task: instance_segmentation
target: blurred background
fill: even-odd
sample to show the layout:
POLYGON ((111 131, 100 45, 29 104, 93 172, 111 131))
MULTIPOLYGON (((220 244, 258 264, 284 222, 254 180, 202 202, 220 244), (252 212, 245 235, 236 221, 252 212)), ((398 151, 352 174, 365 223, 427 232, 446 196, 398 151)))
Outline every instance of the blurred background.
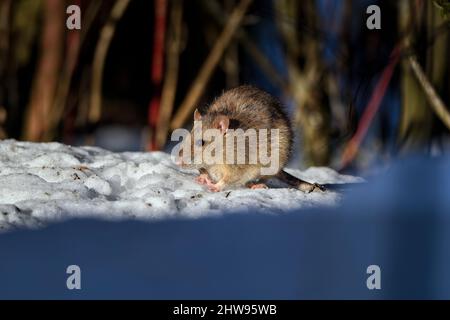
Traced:
POLYGON ((170 132, 176 128, 189 126, 194 108, 203 108, 224 90, 242 84, 252 84, 276 95, 286 106, 296 130, 296 147, 291 167, 329 166, 341 171, 367 172, 405 155, 416 154, 435 156, 450 150, 449 35, 450 0, 402 0, 398 1, 366 0, 153 0, 0 0, 0 137, 34 141, 58 141, 75 145, 95 145, 115 151, 169 150, 170 132), (381 30, 369 30, 366 25, 368 6, 374 4, 381 8, 381 30), (81 8, 81 30, 68 30, 65 22, 72 15, 65 10, 73 3, 81 8))

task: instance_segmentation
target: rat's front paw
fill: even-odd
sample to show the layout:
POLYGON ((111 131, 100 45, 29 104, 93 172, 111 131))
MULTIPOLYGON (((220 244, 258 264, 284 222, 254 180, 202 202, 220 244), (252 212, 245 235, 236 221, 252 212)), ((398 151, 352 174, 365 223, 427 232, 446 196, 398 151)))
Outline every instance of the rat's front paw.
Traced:
POLYGON ((221 188, 216 185, 212 184, 214 185, 209 185, 208 187, 209 191, 214 192, 220 192, 221 190, 221 188))
POLYGON ((209 190, 209 191, 214 192, 218 192, 222 191, 224 187, 224 183, 223 182, 219 182, 217 183, 208 183, 207 186, 209 190))
POLYGON ((207 174, 200 174, 199 176, 195 178, 195 181, 200 184, 205 185, 212 184, 212 182, 209 178, 209 175, 207 174))

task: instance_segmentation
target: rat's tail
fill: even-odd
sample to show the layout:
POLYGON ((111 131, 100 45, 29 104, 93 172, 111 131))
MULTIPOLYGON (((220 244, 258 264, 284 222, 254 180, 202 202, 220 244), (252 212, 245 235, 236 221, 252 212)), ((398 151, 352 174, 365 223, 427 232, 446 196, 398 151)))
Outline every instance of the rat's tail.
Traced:
POLYGON ((283 170, 281 170, 275 177, 295 188, 308 193, 316 191, 331 191, 342 192, 350 190, 353 188, 358 187, 367 183, 368 182, 337 183, 325 184, 323 185, 315 183, 310 183, 300 179, 288 173, 283 170))
POLYGON ((325 187, 319 184, 315 183, 310 183, 300 179, 288 173, 283 170, 282 170, 277 174, 277 178, 291 186, 304 192, 310 193, 316 191, 322 191, 322 192, 326 190, 325 187))

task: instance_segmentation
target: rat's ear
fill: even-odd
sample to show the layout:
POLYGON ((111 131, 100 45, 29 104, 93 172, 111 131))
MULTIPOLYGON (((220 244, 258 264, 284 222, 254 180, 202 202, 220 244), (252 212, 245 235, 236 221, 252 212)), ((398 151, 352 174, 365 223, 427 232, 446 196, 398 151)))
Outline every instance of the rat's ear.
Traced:
POLYGON ((216 121, 216 128, 220 130, 222 134, 225 134, 229 127, 230 120, 227 116, 223 115, 218 115, 216 121))
POLYGON ((199 111, 197 110, 199 109, 195 109, 194 114, 194 121, 199 121, 203 118, 202 117, 199 111))

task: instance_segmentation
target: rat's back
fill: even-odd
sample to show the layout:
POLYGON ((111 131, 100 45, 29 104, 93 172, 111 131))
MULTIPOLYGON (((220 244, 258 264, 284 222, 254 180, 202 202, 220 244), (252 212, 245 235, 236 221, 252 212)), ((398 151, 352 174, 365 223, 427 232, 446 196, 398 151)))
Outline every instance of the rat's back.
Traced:
POLYGON ((219 114, 223 114, 237 120, 241 120, 241 125, 250 128, 271 128, 276 127, 279 123, 275 121, 280 121, 290 127, 288 118, 280 102, 274 97, 265 91, 249 85, 244 85, 226 91, 214 101, 207 112, 211 114, 215 113, 219 114))
POLYGON ((292 141, 293 137, 292 128, 289 119, 286 114, 281 103, 274 97, 265 91, 249 85, 244 85, 226 91, 213 102, 207 111, 207 115, 212 118, 218 115, 227 115, 231 120, 231 124, 230 128, 235 129, 279 129, 279 134, 280 159, 284 165, 287 161, 292 148, 292 141))

